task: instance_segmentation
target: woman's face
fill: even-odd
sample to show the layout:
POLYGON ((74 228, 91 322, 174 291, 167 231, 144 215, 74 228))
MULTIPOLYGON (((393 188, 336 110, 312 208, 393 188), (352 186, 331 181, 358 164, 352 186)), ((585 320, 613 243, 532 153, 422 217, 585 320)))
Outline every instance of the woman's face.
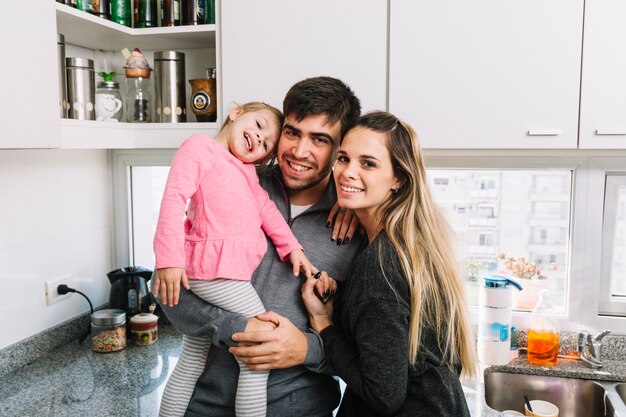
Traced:
POLYGON ((392 190, 399 188, 399 182, 394 174, 390 153, 386 145, 387 140, 385 134, 373 131, 358 125, 347 133, 339 150, 336 164, 334 168, 334 176, 337 188, 339 206, 343 208, 354 209, 362 222, 364 221, 363 215, 371 216, 374 212, 391 194, 392 190))

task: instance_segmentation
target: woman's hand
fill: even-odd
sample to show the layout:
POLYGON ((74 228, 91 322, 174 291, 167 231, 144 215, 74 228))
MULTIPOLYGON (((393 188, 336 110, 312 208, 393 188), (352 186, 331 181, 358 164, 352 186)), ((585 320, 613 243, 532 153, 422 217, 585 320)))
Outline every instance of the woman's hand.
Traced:
POLYGON ((308 278, 301 288, 302 297, 309 314, 311 326, 316 331, 320 331, 332 323, 333 304, 332 295, 336 292, 337 284, 335 280, 329 277, 327 273, 321 271, 308 278))
POLYGON ((184 268, 163 268, 157 270, 156 275, 154 278, 153 293, 155 297, 158 297, 160 290, 162 303, 171 307, 178 304, 179 300, 180 289, 181 281, 184 288, 188 290, 190 289, 187 276, 184 268))
POLYGON ((336 202, 328 215, 327 222, 328 227, 333 226, 331 237, 334 242, 336 239, 337 245, 346 244, 350 241, 360 226, 360 222, 352 209, 343 209, 336 202))

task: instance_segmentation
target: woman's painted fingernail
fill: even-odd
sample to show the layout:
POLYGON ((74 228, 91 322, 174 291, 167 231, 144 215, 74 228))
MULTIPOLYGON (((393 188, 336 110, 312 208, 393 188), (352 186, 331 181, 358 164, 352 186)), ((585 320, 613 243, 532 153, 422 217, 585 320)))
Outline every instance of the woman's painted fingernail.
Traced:
POLYGON ((338 246, 341 245, 342 241, 342 239, 337 239, 337 242, 336 243, 338 246))
POLYGON ((314 275, 313 274, 313 278, 318 279, 321 277, 322 272, 320 271, 318 272, 314 275))
POLYGON ((331 241, 334 242, 335 240, 335 238, 331 236, 331 241))
POLYGON ((323 292, 323 296, 324 298, 328 297, 329 293, 329 291, 327 290, 323 292))
POLYGON ((327 222, 326 227, 327 228, 329 228, 331 226, 331 222, 327 222))
POLYGON ((344 244, 346 244, 350 241, 350 237, 346 236, 343 241, 344 244))

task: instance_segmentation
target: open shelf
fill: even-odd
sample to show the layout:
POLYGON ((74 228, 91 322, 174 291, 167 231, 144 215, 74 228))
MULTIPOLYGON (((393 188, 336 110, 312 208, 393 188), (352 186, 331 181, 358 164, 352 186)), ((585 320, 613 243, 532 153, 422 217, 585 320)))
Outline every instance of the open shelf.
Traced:
POLYGON ((177 123, 143 123, 103 122, 67 119, 61 119, 60 123, 61 129, 61 148, 66 149, 138 149, 161 148, 178 148, 183 141, 193 134, 202 133, 214 137, 218 130, 217 123, 201 123, 197 122, 177 123))
POLYGON ((56 3, 56 15, 58 32, 64 35, 66 43, 72 44, 92 49, 107 50, 120 50, 131 46, 149 50, 209 48, 215 48, 215 24, 210 24, 191 26, 161 27, 140 29, 127 27, 73 8, 64 4, 56 3))

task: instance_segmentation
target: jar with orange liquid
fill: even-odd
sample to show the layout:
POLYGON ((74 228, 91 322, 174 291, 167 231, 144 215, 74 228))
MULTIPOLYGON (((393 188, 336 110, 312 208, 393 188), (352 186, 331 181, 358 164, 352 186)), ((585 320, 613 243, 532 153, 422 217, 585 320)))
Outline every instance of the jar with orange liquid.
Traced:
POLYGON ((547 290, 542 290, 539 295, 539 299, 533 311, 527 337, 527 352, 528 362, 535 365, 552 366, 557 364, 559 349, 559 331, 554 319, 554 311, 548 297, 547 290))

